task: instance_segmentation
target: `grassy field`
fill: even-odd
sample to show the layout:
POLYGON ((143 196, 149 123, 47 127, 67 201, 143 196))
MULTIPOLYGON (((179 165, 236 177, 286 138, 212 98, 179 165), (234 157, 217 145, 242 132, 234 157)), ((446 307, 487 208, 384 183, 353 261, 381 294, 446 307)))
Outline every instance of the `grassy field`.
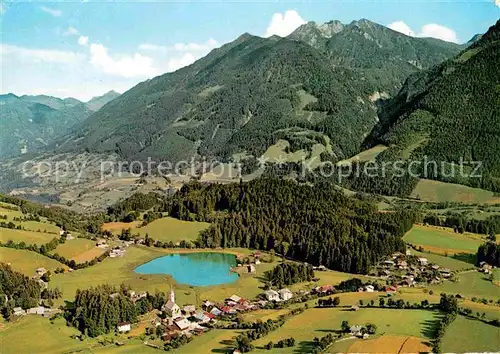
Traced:
POLYGON ((0 261, 6 263, 10 263, 13 269, 28 276, 32 276, 36 275, 35 269, 42 267, 52 271, 58 268, 62 268, 66 269, 68 267, 57 261, 41 255, 35 252, 24 250, 20 250, 2 247, 0 247, 0 261))
MULTIPOLYGON (((263 285, 259 280, 264 271, 271 269, 276 264, 264 263, 257 266, 257 273, 253 275, 245 275, 239 278, 236 282, 217 286, 195 287, 176 283, 169 275, 147 275, 134 273, 134 269, 138 266, 153 259, 170 253, 191 252, 187 250, 174 250, 149 248, 140 246, 130 246, 123 257, 113 258, 107 258, 102 262, 94 266, 68 273, 53 275, 51 282, 53 286, 57 286, 62 290, 64 299, 71 300, 78 288, 86 288, 100 284, 118 285, 122 283, 129 284, 135 291, 148 291, 152 292, 159 291, 168 292, 171 285, 175 285, 177 301, 179 305, 190 304, 199 304, 205 299, 222 300, 235 293, 248 298, 252 298, 263 291, 258 287, 263 285)), ((250 250, 238 249, 230 249, 222 251, 235 254, 242 253, 250 253, 250 250)))
MULTIPOLYGON (((10 204, 3 203, 1 204, 0 205, 0 215, 5 216, 6 214, 7 218, 7 221, 12 221, 14 217, 22 217, 23 215, 21 211, 17 210, 13 210, 2 207, 3 206, 9 205, 10 204)), ((16 207, 12 205, 10 205, 13 207, 16 207)))
POLYGON ((0 228, 0 241, 4 243, 11 240, 17 243, 23 241, 27 244, 34 244, 41 245, 51 241, 55 237, 59 238, 59 234, 55 234, 39 232, 31 231, 19 230, 4 228, 0 228))
POLYGON ((448 327, 442 340, 442 345, 441 345, 443 352, 498 352, 500 345, 500 328, 486 324, 477 320, 470 319, 459 315, 454 322, 448 327))
POLYGON ((468 253, 476 253, 479 245, 481 245, 484 241, 480 235, 468 233, 461 234, 453 232, 453 230, 430 226, 415 225, 404 237, 403 239, 407 242, 414 244, 432 252, 453 255, 451 254, 468 253))
MULTIPOLYGON (((438 285, 428 286, 436 293, 443 292, 459 294, 469 297, 490 298, 496 301, 499 297, 500 293, 500 288, 489 280, 488 276, 482 273, 475 271, 469 272, 458 274, 459 281, 457 282, 446 281, 438 285)), ((495 272, 500 272, 500 269, 496 269, 495 272)))
POLYGON ((348 159, 338 162, 337 165, 346 165, 355 162, 360 161, 358 162, 374 161, 379 154, 387 149, 389 147, 382 145, 378 145, 374 147, 364 151, 348 159))
POLYGON ((418 353, 429 352, 431 348, 428 341, 415 337, 387 335, 384 335, 374 339, 362 340, 357 340, 352 344, 351 344, 347 350, 348 353, 418 353))
POLYGON ((449 256, 440 255, 424 252, 419 252, 411 249, 411 254, 421 257, 427 258, 430 263, 438 264, 440 266, 451 270, 456 271, 467 269, 474 267, 474 264, 473 264, 456 259, 449 256))
POLYGON ((110 231, 117 235, 124 229, 130 229, 133 234, 139 234, 144 237, 146 233, 152 238, 163 242, 170 241, 177 242, 183 240, 188 240, 192 241, 197 239, 199 232, 209 227, 210 223, 184 221, 169 217, 165 217, 154 221, 143 227, 140 227, 141 223, 136 221, 136 222, 127 223, 119 222, 107 223, 103 225, 102 229, 110 231))
POLYGON ((472 203, 486 203, 491 204, 500 203, 500 198, 494 196, 493 192, 475 188, 467 187, 467 186, 424 179, 421 179, 411 194, 411 198, 416 198, 423 201, 434 202, 449 202, 472 203))
MULTIPOLYGON (((433 329, 439 319, 438 313, 431 311, 420 310, 370 309, 365 308, 355 312, 344 309, 338 308, 319 309, 313 308, 289 319, 281 328, 254 342, 257 347, 261 347, 270 341, 276 342, 285 338, 294 337, 299 344, 294 348, 280 349, 274 349, 272 353, 292 353, 299 349, 304 352, 307 352, 310 344, 314 337, 321 337, 325 335, 329 332, 339 330, 343 320, 347 320, 350 325, 359 324, 374 323, 377 327, 377 333, 381 335, 386 334, 424 338, 430 338, 433 329)), ((390 351, 397 352, 399 347, 390 351)))
POLYGON ((32 231, 38 231, 45 232, 53 234, 55 234, 55 237, 58 237, 59 235, 60 228, 53 224, 47 222, 29 221, 23 221, 15 224, 20 224, 25 230, 32 231))
POLYGON ((185 354, 198 353, 202 354, 205 353, 212 353, 216 352, 221 353, 232 353, 231 348, 234 348, 234 338, 244 331, 216 329, 202 335, 194 338, 192 342, 172 352, 175 353, 181 353, 185 354))
POLYGON ((58 247, 51 253, 56 253, 68 259, 72 259, 79 263, 85 262, 90 260, 100 255, 106 251, 105 249, 102 249, 95 246, 95 241, 83 238, 74 238, 76 239, 67 241, 63 244, 59 244, 58 247))
POLYGON ((210 224, 203 222, 194 222, 184 221, 169 217, 165 217, 154 221, 144 227, 134 228, 130 231, 133 233, 138 233, 144 236, 147 234, 154 239, 164 242, 169 241, 177 242, 183 240, 193 241, 197 239, 200 231, 207 229, 210 224))
POLYGON ((54 324, 50 324, 49 319, 38 316, 25 316, 14 323, 6 325, 8 327, 0 331, 0 336, 1 350, 2 354, 37 353, 63 353, 77 351, 81 353, 89 353, 87 345, 69 336, 80 333, 76 328, 67 327, 63 319, 57 320, 54 324))

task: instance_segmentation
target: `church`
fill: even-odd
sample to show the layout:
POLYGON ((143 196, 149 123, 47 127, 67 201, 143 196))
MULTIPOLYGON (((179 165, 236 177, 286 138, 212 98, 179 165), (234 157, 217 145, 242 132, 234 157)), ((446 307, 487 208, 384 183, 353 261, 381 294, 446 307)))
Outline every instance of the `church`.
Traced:
POLYGON ((174 319, 182 315, 180 307, 175 303, 175 294, 173 288, 171 288, 171 289, 168 301, 162 306, 162 311, 166 311, 167 315, 174 319))

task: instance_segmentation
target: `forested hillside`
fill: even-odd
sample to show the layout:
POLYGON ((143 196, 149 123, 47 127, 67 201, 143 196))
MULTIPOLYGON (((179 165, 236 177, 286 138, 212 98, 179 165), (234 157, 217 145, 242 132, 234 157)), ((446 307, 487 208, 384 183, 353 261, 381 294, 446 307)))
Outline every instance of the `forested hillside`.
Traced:
POLYGON ((426 177, 466 184, 496 191, 500 191, 500 41, 500 20, 484 35, 456 57, 426 71, 409 77, 399 94, 393 99, 386 101, 383 110, 379 113, 380 122, 367 140, 368 144, 382 143, 391 146, 378 157, 383 160, 405 159, 418 160, 427 155, 429 160, 444 162, 443 167, 439 164, 437 172, 426 177), (472 161, 482 161, 481 178, 469 178, 462 176, 451 176, 451 164, 459 164, 461 160, 466 161, 465 172, 471 174, 473 167, 472 161))
POLYGON ((228 160, 236 153, 259 156, 280 138, 290 142, 293 149, 309 149, 312 145, 328 141, 330 158, 338 160, 358 152, 364 137, 368 134, 376 123, 376 109, 373 94, 378 91, 396 92, 396 88, 407 74, 429 66, 456 53, 459 46, 438 41, 410 38, 367 21, 360 21, 345 27, 334 20, 317 30, 332 37, 319 48, 306 39, 308 33, 290 38, 271 37, 262 38, 244 34, 234 41, 215 50, 192 65, 139 84, 89 118, 78 132, 56 151, 116 152, 126 159, 165 159, 176 161, 199 156, 228 160), (387 58, 403 62, 404 70, 387 70, 387 58), (418 63, 407 63, 414 57, 420 58, 418 63), (400 53, 407 51, 413 55, 401 57, 400 53))
POLYGON ((247 183, 224 185, 204 185, 194 182, 185 186, 174 198, 171 212, 172 216, 188 220, 194 219, 212 222, 212 226, 201 234, 200 247, 240 247, 273 250, 284 255, 316 265, 324 265, 332 269, 356 273, 365 273, 379 259, 396 251, 403 251, 405 247, 401 237, 412 227, 414 215, 410 213, 378 213, 376 206, 370 202, 347 197, 337 191, 332 185, 319 183, 315 186, 301 185, 294 182, 274 179, 260 179, 247 183))
POLYGON ((113 92, 94 98, 87 103, 85 103, 73 98, 62 99, 46 95, 28 96, 17 96, 13 94, 0 95, 0 107, 1 111, 0 122, 0 158, 27 153, 39 152, 39 150, 53 143, 54 139, 67 132, 85 119, 119 94, 113 92))

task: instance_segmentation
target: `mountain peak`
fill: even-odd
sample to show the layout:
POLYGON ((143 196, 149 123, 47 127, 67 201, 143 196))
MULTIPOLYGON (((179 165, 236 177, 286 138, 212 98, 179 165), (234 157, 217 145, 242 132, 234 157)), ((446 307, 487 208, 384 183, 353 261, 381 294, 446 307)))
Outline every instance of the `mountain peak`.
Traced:
POLYGON ((332 20, 321 25, 317 25, 317 23, 313 21, 310 21, 300 26, 292 33, 287 38, 304 42, 314 47, 319 48, 323 46, 326 41, 336 34, 343 30, 344 26, 341 22, 336 20, 332 20))

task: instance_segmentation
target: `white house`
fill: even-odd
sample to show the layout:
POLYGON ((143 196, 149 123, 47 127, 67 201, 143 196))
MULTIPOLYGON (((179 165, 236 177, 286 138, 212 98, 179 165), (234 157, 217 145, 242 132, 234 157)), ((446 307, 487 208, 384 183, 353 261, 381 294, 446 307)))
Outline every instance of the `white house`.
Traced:
POLYGON ((37 269, 36 268, 36 273, 40 276, 45 275, 43 274, 47 273, 47 270, 45 268, 41 267, 37 269))
POLYGON ((351 335, 356 336, 362 335, 361 334, 361 332, 363 327, 360 325, 354 325, 352 326, 351 326, 349 330, 350 330, 351 335))
POLYGON ((39 307, 34 307, 27 310, 26 313, 28 314, 32 314, 43 315, 45 310, 46 309, 42 306, 37 306, 39 307))
POLYGON ((118 323, 117 328, 118 332, 122 332, 121 333, 130 331, 131 329, 131 324, 127 322, 121 322, 123 323, 118 323))
POLYGON ((268 290, 264 292, 264 293, 268 301, 279 301, 280 299, 279 293, 277 291, 273 290, 268 290))
POLYGON ((427 265, 428 263, 428 262, 427 258, 420 257, 422 258, 418 258, 419 261, 421 265, 427 265))
POLYGON ((284 301, 291 299, 293 297, 293 293, 287 288, 285 288, 278 291, 280 298, 284 301))
POLYGON ((236 303, 238 303, 241 299, 242 298, 238 296, 233 294, 233 295, 228 299, 236 303))
POLYGON ((368 285, 366 286, 365 287, 365 291, 368 292, 374 292, 374 287, 372 285, 368 285))
POLYGON ((189 315, 194 313, 196 310, 195 306, 193 305, 185 305, 183 309, 185 313, 189 315))
POLYGON ((13 314, 17 316, 23 315, 27 313, 20 307, 15 307, 13 310, 13 314))

